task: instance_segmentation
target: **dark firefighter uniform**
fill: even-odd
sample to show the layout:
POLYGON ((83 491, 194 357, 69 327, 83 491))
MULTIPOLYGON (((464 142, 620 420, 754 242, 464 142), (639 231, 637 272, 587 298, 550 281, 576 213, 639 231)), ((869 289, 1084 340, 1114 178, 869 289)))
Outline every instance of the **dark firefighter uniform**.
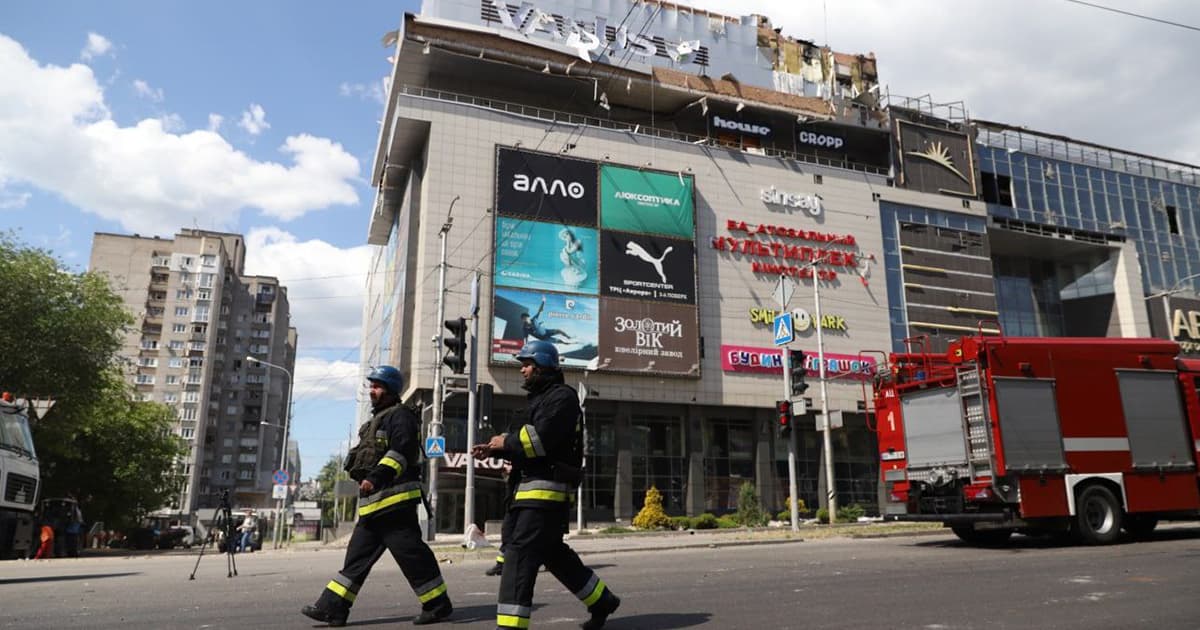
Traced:
POLYGON ((413 621, 418 624, 431 623, 447 616, 452 608, 437 560, 422 538, 416 507, 423 499, 418 460, 418 438, 419 420, 412 411, 394 402, 385 408, 377 410, 371 421, 360 430, 359 448, 381 454, 375 465, 369 468, 362 463, 361 453, 352 453, 346 467, 357 482, 367 478, 374 486, 373 493, 358 498, 358 520, 348 545, 344 567, 326 586, 314 608, 325 613, 330 625, 343 625, 350 608, 373 566, 386 550, 390 551, 422 605, 422 614, 413 621))
POLYGON ((509 479, 510 507, 506 519, 507 531, 504 536, 504 560, 497 609, 497 627, 527 629, 530 625, 535 580, 542 565, 587 607, 593 617, 584 628, 600 628, 620 601, 594 572, 583 564, 578 555, 561 540, 568 522, 570 500, 580 480, 582 457, 582 415, 575 390, 565 384, 557 363, 557 353, 555 349, 552 368, 534 382, 527 385, 529 422, 504 437, 503 457, 511 461, 513 469, 509 479))

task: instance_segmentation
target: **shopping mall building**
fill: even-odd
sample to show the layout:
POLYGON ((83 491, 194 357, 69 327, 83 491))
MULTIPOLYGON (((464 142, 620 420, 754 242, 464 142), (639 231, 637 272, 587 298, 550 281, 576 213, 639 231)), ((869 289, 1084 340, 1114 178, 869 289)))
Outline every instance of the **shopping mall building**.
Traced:
MULTIPOLYGON (((785 394, 773 323, 781 275, 796 288, 785 310, 794 312, 796 348, 808 354, 809 382, 815 384, 820 349, 827 365, 827 407, 842 425, 833 432, 834 485, 840 502, 876 509, 878 462, 864 395, 885 352, 919 346, 936 350, 962 334, 1147 336, 1171 309, 1171 335, 1200 341, 1200 302, 1185 300, 1200 273, 1196 168, 970 118, 964 108, 880 95, 874 56, 840 53, 782 34, 763 16, 730 17, 662 2, 572 0, 428 0, 384 40, 396 49, 372 180, 378 189, 367 239, 376 249, 365 315, 363 365, 396 364, 409 376, 404 399, 431 407, 441 325, 437 317, 442 236, 446 253, 445 317, 470 316, 473 275, 479 271, 479 382, 494 385, 492 419, 518 421, 526 404, 513 354, 526 339, 544 338, 559 345, 570 385, 587 384, 588 461, 582 501, 589 520, 630 520, 655 485, 672 515, 735 510, 740 484, 752 481, 767 508, 782 509, 788 492, 787 445, 777 434, 774 402, 785 394)), ((467 401, 458 395, 446 403, 447 451, 439 479, 439 529, 461 530, 467 401)), ((820 434, 815 430, 821 388, 813 386, 799 428, 799 496, 815 508, 826 494, 820 434)), ((497 518, 502 493, 497 461, 478 469, 477 519, 497 518)))

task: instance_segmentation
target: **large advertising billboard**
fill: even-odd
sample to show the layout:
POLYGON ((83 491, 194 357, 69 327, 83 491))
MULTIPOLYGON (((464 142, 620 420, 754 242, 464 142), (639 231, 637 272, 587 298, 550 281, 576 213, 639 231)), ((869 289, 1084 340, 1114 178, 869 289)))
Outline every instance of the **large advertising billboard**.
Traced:
POLYGON ((601 205, 601 227, 612 230, 664 235, 693 240, 695 236, 692 177, 609 165, 603 165, 600 170, 601 205))
POLYGON ((543 290, 596 295, 599 285, 598 231, 591 228, 530 221, 498 216, 496 224, 494 275, 496 285, 543 290))
POLYGON ((595 227, 597 198, 597 163, 502 147, 497 148, 496 215, 527 218, 544 222, 595 227))
POLYGON ((517 363, 513 357, 526 342, 537 339, 554 343, 560 353, 561 365, 568 367, 586 367, 594 364, 598 355, 597 330, 599 315, 598 301, 596 297, 504 288, 497 288, 494 295, 492 361, 499 363, 517 363))
POLYGON ((687 374, 699 375, 699 335, 696 309, 690 306, 630 300, 604 299, 600 305, 599 343, 602 350, 596 367, 624 371, 687 374))
POLYGON ((655 300, 691 304, 695 304, 695 254, 693 241, 605 230, 601 234, 601 254, 603 261, 601 283, 603 295, 625 298, 655 300))
POLYGON ((556 344, 564 367, 644 374, 700 377, 696 276, 694 178, 688 175, 622 167, 508 147, 497 147, 493 272, 493 316, 491 358, 493 364, 516 364, 514 356, 526 342, 537 339, 556 344))

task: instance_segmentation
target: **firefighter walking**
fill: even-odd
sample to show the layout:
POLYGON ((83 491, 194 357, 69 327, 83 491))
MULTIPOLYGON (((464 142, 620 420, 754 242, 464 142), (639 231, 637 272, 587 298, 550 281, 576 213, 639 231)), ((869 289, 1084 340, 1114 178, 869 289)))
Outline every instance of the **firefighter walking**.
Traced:
POLYGON ((525 629, 530 627, 533 594, 538 571, 542 565, 587 607, 591 617, 580 626, 586 630, 598 630, 618 607, 621 601, 561 538, 569 521, 569 501, 582 475, 582 414, 575 390, 565 384, 560 368, 557 348, 549 341, 535 340, 527 343, 516 356, 528 395, 529 422, 513 432, 493 437, 488 443, 473 446, 473 455, 477 460, 497 455, 513 463, 508 485, 510 504, 505 520, 504 559, 497 608, 497 627, 525 629))
POLYGON ((422 605, 422 612, 412 621, 416 625, 435 623, 449 617, 453 608, 435 556, 423 540, 416 508, 423 498, 419 465, 419 420, 413 412, 398 403, 403 381, 400 371, 391 366, 379 366, 368 375, 373 416, 360 430, 358 443, 350 452, 345 468, 360 485, 358 521, 347 547, 344 567, 327 585, 314 605, 305 606, 302 611, 306 616, 333 626, 344 626, 351 607, 370 570, 386 550, 390 551, 422 605))

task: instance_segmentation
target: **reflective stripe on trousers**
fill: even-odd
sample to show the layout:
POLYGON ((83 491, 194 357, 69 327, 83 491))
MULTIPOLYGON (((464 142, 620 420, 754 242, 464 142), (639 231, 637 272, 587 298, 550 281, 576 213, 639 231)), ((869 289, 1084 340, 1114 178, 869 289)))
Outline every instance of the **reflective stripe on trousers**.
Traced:
POLYGON ((515 628, 526 629, 530 627, 530 620, 532 611, 531 607, 522 606, 514 604, 499 604, 497 607, 497 626, 504 628, 515 628))
POLYGON ((353 603, 356 599, 357 593, 361 585, 354 582, 339 572, 326 586, 326 589, 332 592, 349 603, 353 603))

